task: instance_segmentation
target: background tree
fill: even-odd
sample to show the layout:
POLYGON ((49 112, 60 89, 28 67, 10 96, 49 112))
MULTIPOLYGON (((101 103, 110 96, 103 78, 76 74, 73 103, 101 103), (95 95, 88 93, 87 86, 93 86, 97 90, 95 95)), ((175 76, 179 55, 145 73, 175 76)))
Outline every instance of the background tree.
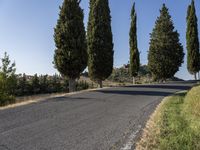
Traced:
POLYGON ((40 89, 40 93, 47 93, 48 91, 49 82, 48 79, 48 75, 41 75, 39 78, 40 89))
POLYGON ((135 78, 138 74, 138 73, 140 66, 140 62, 139 53, 137 45, 137 17, 135 9, 135 4, 134 2, 131 12, 131 26, 129 35, 130 37, 129 41, 130 47, 130 64, 129 71, 130 69, 130 74, 133 78, 133 84, 135 84, 135 78))
MULTIPOLYGON (((50 88, 50 92, 52 93, 61 92, 62 87, 61 86, 61 77, 58 75, 56 74, 52 76, 49 82, 50 86, 49 84, 50 88)), ((64 83, 66 84, 64 85, 68 87, 68 83, 64 83)))
POLYGON ((33 94, 37 94, 40 93, 40 88, 39 79, 37 74, 35 74, 31 80, 31 89, 33 94))
POLYGON ((188 6, 187 17, 187 31, 186 35, 187 43, 187 68, 189 72, 195 76, 195 81, 197 78, 196 74, 199 72, 200 68, 200 62, 199 45, 198 30, 197 19, 195 7, 194 0, 192 0, 191 5, 188 6))
POLYGON ((64 0, 62 7, 60 7, 60 12, 59 17, 55 31, 54 38, 57 49, 55 50, 54 61, 55 66, 62 76, 69 78, 69 91, 71 92, 75 91, 75 79, 80 76, 80 73, 83 72, 87 65, 87 46, 86 39, 85 35, 86 35, 84 27, 83 18, 84 18, 83 11, 79 6, 80 0, 64 0))
POLYGON ((30 86, 27 80, 26 74, 22 74, 24 75, 20 75, 18 76, 17 89, 16 95, 19 96, 21 96, 31 94, 30 91, 30 86))
POLYGON ((170 14, 169 16, 168 8, 167 8, 164 3, 163 6, 161 10, 160 11, 160 15, 157 19, 155 26, 151 35, 150 45, 148 57, 148 66, 154 77, 157 79, 165 80, 174 76, 183 62, 184 55, 183 48, 180 42, 179 41, 179 35, 177 31, 174 31, 174 26, 170 14))
POLYGON ((112 72, 113 68, 113 53, 114 55, 113 46, 113 40, 111 28, 111 20, 109 4, 108 0, 90 0, 90 9, 88 26, 87 30, 88 50, 88 57, 89 55, 88 65, 89 75, 92 80, 98 82, 100 88, 102 88, 102 81, 109 77, 112 72))

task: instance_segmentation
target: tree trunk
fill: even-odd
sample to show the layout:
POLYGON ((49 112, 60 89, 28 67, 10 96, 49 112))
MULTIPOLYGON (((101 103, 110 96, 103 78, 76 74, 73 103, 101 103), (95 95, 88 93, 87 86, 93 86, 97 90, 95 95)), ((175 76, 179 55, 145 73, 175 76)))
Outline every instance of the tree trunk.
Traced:
POLYGON ((98 83, 99 84, 99 88, 103 88, 103 85, 102 80, 99 80, 98 83))
POLYGON ((133 84, 136 84, 135 77, 133 75, 133 84))
POLYGON ((75 92, 76 86, 76 84, 75 79, 70 78, 69 81, 69 90, 70 94, 71 92, 75 92))
POLYGON ((198 80, 200 80, 200 72, 198 72, 198 80))
POLYGON ((195 73, 194 76, 195 80, 197 80, 197 73, 195 73))

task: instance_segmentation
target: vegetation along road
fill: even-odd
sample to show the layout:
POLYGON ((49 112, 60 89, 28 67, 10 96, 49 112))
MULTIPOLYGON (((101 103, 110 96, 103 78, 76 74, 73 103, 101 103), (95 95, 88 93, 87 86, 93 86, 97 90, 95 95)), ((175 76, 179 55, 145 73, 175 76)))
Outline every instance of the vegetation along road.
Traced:
POLYGON ((154 85, 139 85, 127 87, 109 88, 90 92, 86 92, 74 95, 49 99, 40 102, 5 110, 0 110, 0 149, 3 150, 97 150, 120 149, 129 149, 136 141, 149 116, 164 97, 172 94, 176 92, 189 89, 195 83, 191 82, 175 82, 171 83, 154 85))

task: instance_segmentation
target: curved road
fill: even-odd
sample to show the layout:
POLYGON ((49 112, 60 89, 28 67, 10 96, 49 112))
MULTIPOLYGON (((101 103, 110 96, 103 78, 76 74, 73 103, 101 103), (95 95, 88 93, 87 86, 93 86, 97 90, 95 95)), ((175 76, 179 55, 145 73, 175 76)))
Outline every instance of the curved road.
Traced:
POLYGON ((36 103, 5 110, 0 110, 0 150, 103 150, 116 149, 127 150, 134 147, 133 145, 140 134, 141 129, 143 128, 149 116, 164 97, 179 91, 189 89, 195 83, 189 82, 177 82, 175 83, 152 85, 140 85, 128 87, 110 88, 97 91, 83 93, 70 96, 54 98, 36 103))

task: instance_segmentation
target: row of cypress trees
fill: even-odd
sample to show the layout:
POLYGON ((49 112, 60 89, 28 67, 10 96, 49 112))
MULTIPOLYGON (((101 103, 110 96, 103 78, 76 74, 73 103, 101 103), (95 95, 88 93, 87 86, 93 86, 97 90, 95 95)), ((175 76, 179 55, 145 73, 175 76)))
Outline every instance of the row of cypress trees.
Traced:
MULTIPOLYGON (((89 19, 87 29, 87 37, 85 30, 83 21, 84 17, 83 11, 80 7, 81 0, 64 0, 62 7, 60 7, 60 12, 54 36, 56 47, 54 58, 54 65, 61 74, 69 79, 69 91, 72 92, 75 90, 75 79, 79 77, 81 72, 88 66, 89 74, 90 78, 98 83, 101 88, 102 86, 102 81, 109 77, 113 69, 113 40, 111 26, 111 19, 109 5, 109 0, 90 0, 90 8, 89 19)), ((183 62, 184 56, 183 47, 179 39, 179 34, 175 28, 167 7, 163 4, 160 14, 156 21, 155 26, 150 36, 150 44, 148 56, 148 66, 155 79, 165 80, 174 76, 183 62)), ((195 11, 194 0, 188 8, 187 21, 187 44, 188 56, 187 58, 188 70, 191 74, 195 74, 195 80, 196 78, 196 74, 200 69, 200 60, 199 47, 197 23, 197 19, 195 11)), ((133 78, 133 83, 135 83, 135 78, 138 74, 140 66, 140 56, 137 44, 137 15, 135 9, 135 4, 134 4, 131 11, 131 26, 129 34, 130 56, 130 66, 129 70, 130 74, 133 78)))
POLYGON ((89 20, 87 30, 87 40, 83 21, 84 17, 83 11, 80 7, 81 0, 64 0, 62 7, 60 7, 60 11, 59 18, 57 22, 57 26, 55 28, 55 32, 54 36, 56 48, 54 58, 54 62, 55 66, 62 76, 69 78, 69 91, 72 92, 75 90, 75 79, 79 77, 81 72, 88 66, 89 74, 91 79, 99 83, 99 86, 102 87, 102 81, 109 77, 112 72, 113 66, 113 41, 111 29, 111 20, 110 11, 109 7, 108 0, 90 0, 90 9, 89 20))
MULTIPOLYGON (((168 78, 172 78, 179 69, 179 68, 183 62, 184 55, 183 48, 182 44, 179 41, 179 34, 174 28, 173 22, 170 15, 167 7, 163 3, 163 7, 160 11, 160 16, 157 18, 154 29, 150 35, 151 39, 150 40, 150 44, 148 56, 148 67, 153 75, 154 79, 159 80, 165 80, 168 78)), ((133 85, 135 82, 135 78, 138 74, 138 73, 140 66, 140 56, 137 44, 137 16, 135 8, 135 2, 134 4, 131 13, 131 26, 129 36, 130 36, 129 40, 130 50, 130 61, 129 70, 130 74, 133 78, 133 85)))
MULTIPOLYGON (((150 35, 150 44, 148 56, 148 67, 156 80, 165 80, 168 78, 172 78, 179 69, 179 68, 183 62, 184 56, 183 46, 180 42, 179 38, 179 34, 175 28, 167 7, 163 3, 163 7, 160 11, 160 16, 157 18, 154 29, 150 35)), ((197 74, 200 70, 200 56, 199 49, 198 26, 198 20, 196 14, 195 5, 194 0, 192 0, 190 5, 188 6, 187 17, 187 30, 186 34, 187 46, 187 68, 190 74, 194 75, 197 80, 197 74)), ((135 45, 130 49, 133 49, 131 54, 136 57, 133 60, 137 60, 137 41, 135 30, 133 30, 134 36, 130 33, 130 39, 135 37, 135 45)), ((132 73, 137 72, 137 66, 129 66, 135 69, 132 73)), ((138 63, 133 61, 132 64, 135 65, 138 63)), ((132 19, 136 21, 136 17, 132 19)), ((133 76, 138 74, 132 74, 133 76)), ((200 80, 200 75, 199 78, 200 80)))

